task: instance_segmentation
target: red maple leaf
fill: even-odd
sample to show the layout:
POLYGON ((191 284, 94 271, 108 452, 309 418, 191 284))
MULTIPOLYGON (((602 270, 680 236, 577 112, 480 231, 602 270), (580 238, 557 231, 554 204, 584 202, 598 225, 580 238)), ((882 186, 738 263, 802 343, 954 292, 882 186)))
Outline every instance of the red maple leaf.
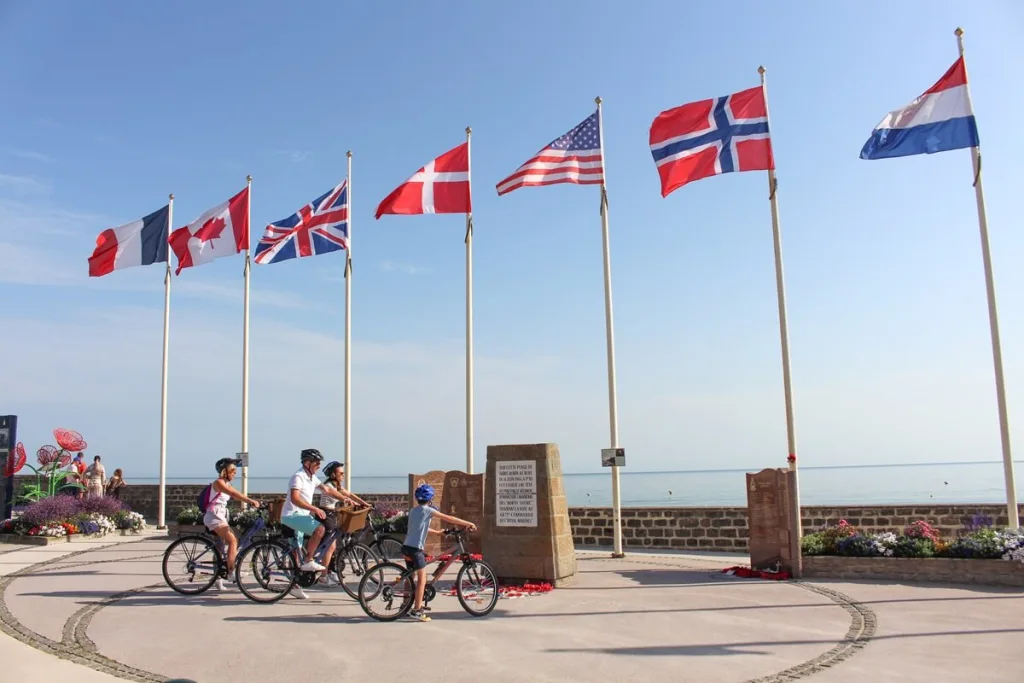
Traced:
POLYGON ((194 237, 204 242, 210 241, 220 237, 226 226, 226 222, 223 217, 218 216, 207 221, 203 225, 199 230, 194 233, 194 237))

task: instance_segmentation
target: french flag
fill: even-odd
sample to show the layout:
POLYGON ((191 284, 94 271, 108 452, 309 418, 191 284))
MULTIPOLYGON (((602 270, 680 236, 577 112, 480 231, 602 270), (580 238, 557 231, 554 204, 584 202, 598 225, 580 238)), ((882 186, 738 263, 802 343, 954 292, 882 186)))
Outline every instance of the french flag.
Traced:
POLYGON ((965 63, 962 55, 933 86, 907 106, 889 113, 875 128, 860 152, 860 158, 869 160, 934 153, 979 146, 977 126, 969 96, 965 63))
POLYGON ((169 205, 140 219, 118 227, 106 229, 97 236, 95 250, 88 260, 90 277, 100 277, 119 269, 168 262, 169 210, 169 205))

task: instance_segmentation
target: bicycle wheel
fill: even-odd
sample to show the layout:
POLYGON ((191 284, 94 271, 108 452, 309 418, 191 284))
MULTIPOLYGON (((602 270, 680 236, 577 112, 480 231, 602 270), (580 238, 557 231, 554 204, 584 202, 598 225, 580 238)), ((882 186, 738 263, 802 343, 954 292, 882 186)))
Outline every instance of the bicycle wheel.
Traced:
POLYGON ((407 612, 412 606, 415 595, 415 586, 412 572, 395 563, 385 562, 371 567, 363 576, 359 585, 359 602, 364 612, 373 619, 380 621, 395 621, 407 612))
POLYGON ((394 561, 402 559, 402 543, 392 538, 381 538, 383 539, 373 541, 369 546, 383 561, 394 561))
POLYGON ((175 591, 184 595, 198 595, 209 589, 217 579, 226 565, 214 540, 208 537, 199 535, 192 535, 179 538, 170 544, 163 555, 162 571, 166 584, 175 591))
POLYGON ((492 568, 484 562, 474 560, 464 564, 458 571, 455 584, 457 596, 462 607, 471 615, 475 617, 485 616, 493 610, 497 603, 499 596, 498 579, 492 568))
POLYGON ((299 573, 292 548, 271 540, 264 540, 251 545, 239 555, 236 561, 235 577, 238 587, 247 598, 257 603, 272 603, 281 600, 295 585, 299 573))
POLYGON ((335 554, 334 567, 340 585, 350 597, 358 600, 360 583, 370 568, 382 560, 367 546, 361 543, 356 543, 339 549, 335 554))

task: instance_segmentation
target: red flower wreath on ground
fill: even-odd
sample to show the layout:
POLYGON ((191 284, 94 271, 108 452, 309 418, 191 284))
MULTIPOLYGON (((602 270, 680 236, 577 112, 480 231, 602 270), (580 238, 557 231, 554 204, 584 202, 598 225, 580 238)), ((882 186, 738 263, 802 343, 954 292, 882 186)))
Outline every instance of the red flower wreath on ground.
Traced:
POLYGON ((755 578, 780 581, 792 578, 790 573, 785 571, 774 572, 757 570, 744 566, 734 566, 722 570, 721 572, 743 578, 755 578))

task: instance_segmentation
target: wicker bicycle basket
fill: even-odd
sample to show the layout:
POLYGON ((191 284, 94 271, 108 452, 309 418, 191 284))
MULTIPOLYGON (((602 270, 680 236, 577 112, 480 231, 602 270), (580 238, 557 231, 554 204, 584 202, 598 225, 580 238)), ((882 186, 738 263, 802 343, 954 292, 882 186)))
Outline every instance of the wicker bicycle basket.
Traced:
POLYGON ((280 523, 285 502, 285 499, 277 499, 267 503, 268 515, 268 521, 272 523, 280 523))
POLYGON ((339 507, 335 512, 338 529, 344 533, 354 533, 364 528, 367 522, 368 516, 370 509, 368 508, 355 509, 350 507, 339 507))

